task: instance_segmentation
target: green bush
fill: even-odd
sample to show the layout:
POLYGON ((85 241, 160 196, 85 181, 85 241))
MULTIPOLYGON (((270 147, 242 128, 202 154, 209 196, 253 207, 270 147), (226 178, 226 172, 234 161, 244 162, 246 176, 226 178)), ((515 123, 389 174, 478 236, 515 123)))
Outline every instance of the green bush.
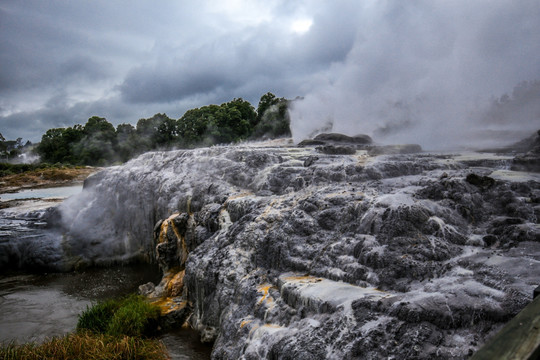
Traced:
POLYGON ((97 304, 87 309, 79 316, 77 327, 78 332, 84 330, 117 336, 123 335, 132 336, 150 335, 156 330, 160 313, 159 308, 155 305, 150 304, 145 301, 144 297, 135 295, 131 295, 125 298, 109 300, 97 304))

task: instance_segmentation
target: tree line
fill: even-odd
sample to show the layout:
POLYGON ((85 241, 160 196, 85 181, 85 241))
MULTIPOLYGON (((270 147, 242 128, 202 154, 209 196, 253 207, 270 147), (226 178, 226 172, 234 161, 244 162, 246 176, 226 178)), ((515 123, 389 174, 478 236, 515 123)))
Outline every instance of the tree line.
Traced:
POLYGON ((90 117, 85 125, 75 125, 71 127, 49 129, 43 136, 35 150, 40 156, 43 162, 79 165, 105 165, 120 161, 124 162, 137 155, 150 150, 178 148, 189 148, 237 142, 243 140, 290 136, 288 108, 290 100, 279 98, 270 92, 261 97, 257 109, 241 98, 236 98, 229 102, 218 105, 209 105, 189 110, 180 118, 176 120, 159 113, 147 119, 140 119, 135 126, 128 124, 120 124, 116 128, 104 118, 96 116, 90 117))

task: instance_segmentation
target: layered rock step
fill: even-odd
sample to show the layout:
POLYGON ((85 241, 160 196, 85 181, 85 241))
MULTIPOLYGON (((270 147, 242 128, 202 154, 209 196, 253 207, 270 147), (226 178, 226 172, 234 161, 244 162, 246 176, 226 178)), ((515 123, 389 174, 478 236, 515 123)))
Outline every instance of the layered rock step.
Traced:
POLYGON ((392 293, 382 291, 374 287, 361 287, 343 282, 330 280, 325 278, 317 277, 295 273, 285 273, 279 277, 278 284, 282 298, 290 306, 296 309, 302 307, 306 308, 315 313, 331 313, 337 311, 341 311, 350 312, 352 303, 357 300, 366 300, 375 302, 383 299, 387 299, 394 296, 392 293))

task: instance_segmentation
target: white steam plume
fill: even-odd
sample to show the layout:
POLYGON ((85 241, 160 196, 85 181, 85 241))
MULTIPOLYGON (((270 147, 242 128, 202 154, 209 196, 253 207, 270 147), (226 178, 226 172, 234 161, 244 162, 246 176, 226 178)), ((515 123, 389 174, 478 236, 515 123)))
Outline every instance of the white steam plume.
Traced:
POLYGON ((540 92, 529 91, 529 101, 523 106, 532 106, 530 110, 522 110, 520 116, 490 121, 487 114, 492 113, 494 100, 506 93, 511 94, 514 88, 524 81, 533 82, 540 79, 540 1, 435 1, 429 0, 407 1, 389 0, 361 2, 358 8, 357 35, 353 46, 344 62, 334 64, 314 87, 301 100, 295 101, 291 110, 291 129, 296 143, 331 122, 333 131, 351 135, 363 133, 373 136, 376 141, 386 143, 418 143, 428 149, 446 149, 464 146, 479 147, 507 144, 529 135, 540 128, 540 92))

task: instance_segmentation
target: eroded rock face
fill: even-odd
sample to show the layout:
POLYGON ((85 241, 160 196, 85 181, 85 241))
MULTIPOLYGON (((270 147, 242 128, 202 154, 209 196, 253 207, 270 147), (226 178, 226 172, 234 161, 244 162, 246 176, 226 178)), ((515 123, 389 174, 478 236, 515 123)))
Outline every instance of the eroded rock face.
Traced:
POLYGON ((507 171, 511 157, 494 159, 491 155, 398 154, 372 157, 365 150, 343 155, 330 155, 307 148, 240 146, 145 154, 121 167, 106 170, 90 182, 85 194, 63 207, 64 219, 69 226, 64 247, 81 262, 96 263, 107 260, 155 257, 165 272, 161 285, 145 287, 148 293, 159 293, 165 304, 179 310, 170 322, 183 322, 189 313, 189 322, 208 341, 214 341, 213 357, 220 359, 319 359, 388 358, 403 359, 464 358, 477 349, 491 335, 530 301, 540 273, 540 195, 538 174, 507 171))

